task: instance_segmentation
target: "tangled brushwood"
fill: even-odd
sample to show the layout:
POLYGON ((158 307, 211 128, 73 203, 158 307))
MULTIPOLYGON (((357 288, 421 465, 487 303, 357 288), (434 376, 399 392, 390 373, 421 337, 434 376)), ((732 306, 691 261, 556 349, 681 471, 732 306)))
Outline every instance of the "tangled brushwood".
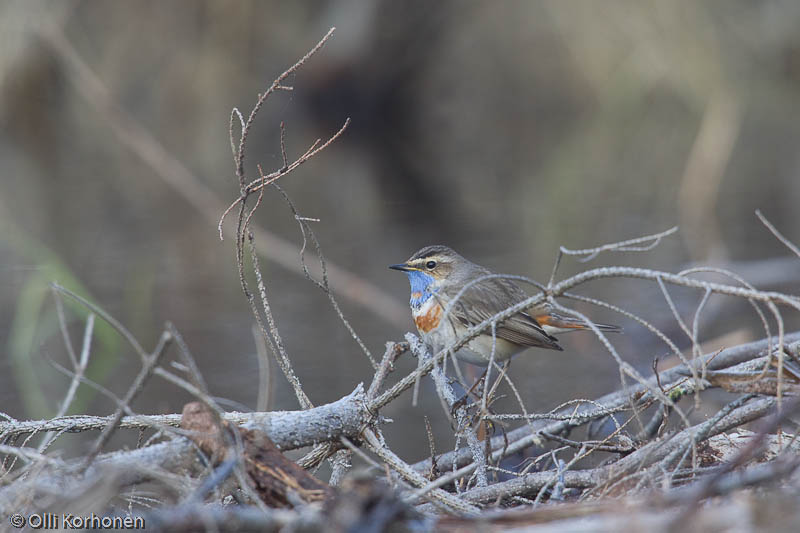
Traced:
MULTIPOLYGON (((148 531, 257 530, 353 531, 357 530, 472 531, 484 530, 547 531, 553 530, 620 531, 775 527, 800 523, 800 486, 796 415, 800 400, 800 332, 785 332, 782 311, 800 312, 800 296, 759 290, 733 273, 716 268, 696 268, 676 273, 628 267, 598 267, 558 281, 558 266, 563 255, 590 260, 600 254, 649 250, 677 229, 586 250, 560 249, 550 280, 545 286, 515 275, 509 278, 533 284, 537 293, 470 329, 463 339, 434 354, 410 332, 402 342, 388 342, 380 360, 372 355, 341 311, 329 283, 326 264, 308 218, 303 216, 276 182, 331 145, 347 129, 348 120, 327 141, 318 140, 296 159, 287 154, 284 123, 280 125, 281 167, 248 180, 244 165, 248 135, 260 110, 274 92, 292 90, 285 81, 325 45, 333 30, 262 93, 247 118, 236 108, 231 114, 230 135, 239 194, 218 222, 221 238, 226 218, 235 218, 236 259, 241 287, 255 318, 264 352, 272 354, 296 396, 301 410, 285 412, 228 412, 212 397, 185 341, 169 323, 154 348, 147 351, 125 327, 97 305, 56 284, 53 288, 67 351, 72 364, 70 386, 56 418, 25 422, 0 412, 0 513, 15 525, 62 518, 53 513, 143 520, 148 531), (301 229, 300 265, 304 275, 324 292, 346 328, 374 370, 371 384, 353 384, 353 393, 327 405, 314 406, 303 389, 272 313, 251 220, 268 192, 283 196, 301 229), (561 313, 585 320, 620 371, 620 389, 594 400, 574 399, 543 413, 530 413, 505 366, 491 365, 484 380, 472 387, 450 355, 481 332, 493 332, 507 317, 545 300, 561 313), (117 408, 110 417, 64 416, 81 384, 102 389, 85 378, 96 319, 108 323, 122 335, 141 359, 141 368, 123 397, 111 397, 117 408), (430 374, 452 425, 456 447, 437 454, 429 426, 430 458, 413 464, 399 456, 382 433, 386 405, 415 398, 420 380, 430 374), (675 356, 675 367, 645 375, 628 362, 610 339, 584 315, 561 304, 568 300, 599 306, 636 322, 675 356), (691 349, 689 354, 651 322, 619 305, 575 294, 572 289, 609 278, 646 280, 658 288, 691 349), (699 319, 713 296, 748 300, 764 333, 763 340, 702 353, 699 319), (149 379, 158 376, 195 397, 180 414, 151 416, 135 413, 130 406, 149 379), (48 452, 54 443, 76 432, 96 432, 94 443, 83 457, 65 458, 48 452), (76 350, 67 331, 64 297, 88 310, 82 347, 76 350), (691 324, 682 318, 669 291, 676 286, 697 290, 701 298, 691 324), (110 450, 112 435, 132 430, 153 435, 131 450, 110 450), (707 395, 713 390, 728 392, 729 402, 700 421, 691 411, 708 405, 707 395), (417 369, 390 381, 398 357, 416 356, 417 369), (518 400, 514 412, 498 413, 493 406, 500 389, 518 400), (333 472, 328 480, 316 478, 313 472, 327 460, 333 472), (173 349, 182 363, 168 367, 159 361, 173 349), (312 247, 320 265, 306 266, 305 249, 312 247), (468 391, 464 399, 453 390, 453 373, 468 391), (309 449, 297 462, 287 459, 285 451, 309 449), (370 467, 356 472, 350 468, 354 455, 370 467), (729 283, 706 281, 697 275, 710 272, 729 283)), ((763 225, 800 260, 800 251, 758 212, 763 225)))

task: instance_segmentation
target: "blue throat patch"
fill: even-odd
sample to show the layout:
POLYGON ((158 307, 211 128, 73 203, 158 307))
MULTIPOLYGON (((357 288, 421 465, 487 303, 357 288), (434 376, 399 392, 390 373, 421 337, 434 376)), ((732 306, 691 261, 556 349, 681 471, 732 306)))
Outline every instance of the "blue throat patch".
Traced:
POLYGON ((413 309, 418 309, 432 296, 435 291, 431 290, 431 286, 434 282, 434 278, 428 274, 423 272, 414 270, 405 272, 409 279, 411 290, 411 295, 410 304, 413 309))

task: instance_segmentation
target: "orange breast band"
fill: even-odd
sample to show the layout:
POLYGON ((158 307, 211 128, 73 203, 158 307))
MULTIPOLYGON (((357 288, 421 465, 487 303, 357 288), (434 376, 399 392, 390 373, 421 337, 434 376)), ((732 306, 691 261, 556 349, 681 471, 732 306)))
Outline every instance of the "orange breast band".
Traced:
POLYGON ((428 333, 439 326, 440 321, 443 311, 441 305, 432 305, 430 310, 426 313, 415 317, 414 320, 419 331, 423 333, 428 333))

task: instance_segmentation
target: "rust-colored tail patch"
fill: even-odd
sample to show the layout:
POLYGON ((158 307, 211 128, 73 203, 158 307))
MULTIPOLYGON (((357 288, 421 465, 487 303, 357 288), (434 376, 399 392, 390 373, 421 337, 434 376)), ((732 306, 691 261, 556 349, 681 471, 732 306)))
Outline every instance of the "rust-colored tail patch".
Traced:
POLYGON ((550 314, 543 314, 535 316, 536 321, 543 326, 550 326, 556 328, 586 329, 589 327, 582 322, 576 320, 566 319, 563 317, 550 314))
MULTIPOLYGON (((563 316, 550 313, 538 315, 533 318, 541 325, 559 329, 587 330, 591 328, 585 323, 578 319, 563 316)), ((619 326, 599 323, 594 323, 599 330, 609 332, 621 332, 622 330, 619 326)))

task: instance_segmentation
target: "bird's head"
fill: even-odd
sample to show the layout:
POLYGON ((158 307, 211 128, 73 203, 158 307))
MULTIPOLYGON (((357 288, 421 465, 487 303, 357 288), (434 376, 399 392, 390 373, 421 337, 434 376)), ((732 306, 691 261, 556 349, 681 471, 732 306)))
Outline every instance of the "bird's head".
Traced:
POLYGON ((433 245, 424 247, 415 253, 404 263, 392 265, 389 268, 405 272, 409 279, 411 287, 411 307, 417 307, 421 305, 443 286, 450 283, 472 264, 450 248, 442 245, 433 245))

